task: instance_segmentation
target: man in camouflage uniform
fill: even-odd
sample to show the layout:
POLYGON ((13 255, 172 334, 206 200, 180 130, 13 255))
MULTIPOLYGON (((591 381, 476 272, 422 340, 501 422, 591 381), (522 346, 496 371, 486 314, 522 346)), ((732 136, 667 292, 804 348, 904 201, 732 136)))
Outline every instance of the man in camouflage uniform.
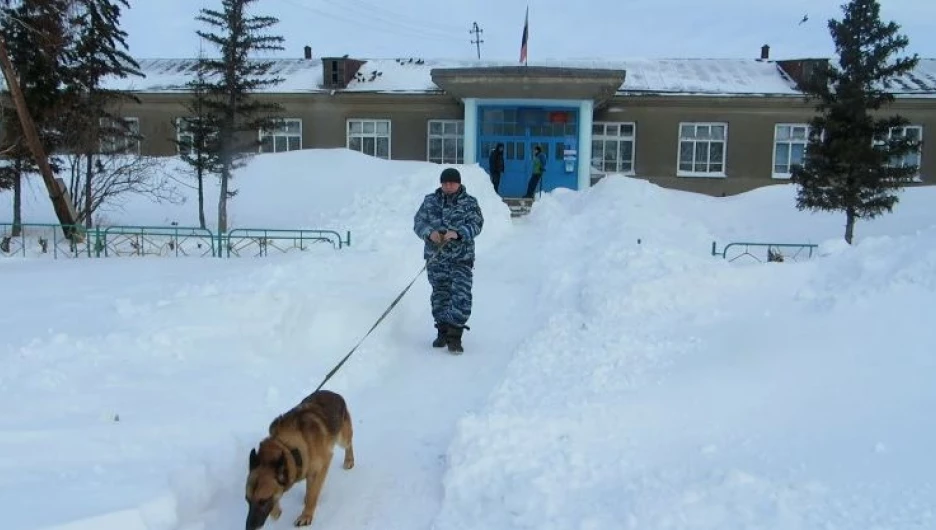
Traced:
POLYGON ((462 335, 472 308, 472 290, 475 249, 474 239, 482 232, 483 216, 476 199, 467 193, 466 189, 461 183, 460 173, 454 168, 446 168, 440 175, 440 187, 425 197, 414 218, 414 233, 424 241, 424 258, 430 260, 427 264, 427 274, 432 290, 430 299, 437 335, 432 344, 436 347, 448 346, 449 352, 462 353, 462 335))

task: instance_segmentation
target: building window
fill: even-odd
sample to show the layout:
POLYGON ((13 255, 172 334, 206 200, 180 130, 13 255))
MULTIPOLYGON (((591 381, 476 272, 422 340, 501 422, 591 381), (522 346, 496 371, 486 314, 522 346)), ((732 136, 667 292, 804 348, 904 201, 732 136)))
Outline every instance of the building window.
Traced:
POLYGON ((805 124, 776 124, 775 130, 772 177, 778 179, 789 179, 792 175, 792 167, 796 165, 803 165, 809 137, 809 126, 805 124))
POLYGON ((139 155, 141 150, 140 120, 134 116, 116 119, 104 118, 99 119, 99 140, 100 154, 110 155, 119 154, 132 154, 139 155))
POLYGON ((259 137, 260 143, 259 150, 262 153, 273 153, 290 151, 302 149, 302 120, 294 118, 288 118, 284 119, 276 119, 271 123, 269 128, 259 130, 259 137))
POLYGON ((179 155, 189 155, 192 151, 192 146, 195 141, 195 136, 191 126, 191 118, 177 118, 175 124, 177 140, 177 151, 179 155))
MULTIPOLYGON (((195 127, 200 119, 196 117, 188 117, 186 118, 177 118, 175 122, 176 136, 177 153, 182 156, 187 156, 193 154, 192 150, 196 139, 195 137, 196 133, 195 127)), ((217 139, 217 132, 213 130, 207 130, 203 132, 209 136, 203 142, 202 149, 207 149, 208 140, 217 139)), ((206 129, 208 129, 207 124, 207 118, 200 118, 206 122, 206 129)))
MULTIPOLYGON (((910 152, 900 156, 892 157, 888 164, 889 167, 894 167, 917 166, 917 173, 913 180, 919 180, 919 172, 921 161, 921 153, 918 147, 916 151, 910 152)), ((922 126, 914 125, 907 125, 909 126, 891 128, 888 133, 886 140, 889 140, 895 137, 904 137, 919 143, 922 139, 922 126)))
POLYGON ((592 153, 591 164, 593 168, 602 173, 619 173, 634 174, 635 134, 635 124, 631 122, 595 122, 593 126, 592 139, 592 153))
POLYGON ((463 164, 464 121, 460 120, 429 120, 428 124, 427 147, 427 161, 442 164, 463 164))
POLYGON ((725 177, 726 140, 727 123, 681 123, 679 131, 678 176, 695 177, 725 177))
POLYGON ((369 155, 389 160, 391 156, 390 144, 391 140, 391 120, 355 119, 347 121, 347 148, 369 155))

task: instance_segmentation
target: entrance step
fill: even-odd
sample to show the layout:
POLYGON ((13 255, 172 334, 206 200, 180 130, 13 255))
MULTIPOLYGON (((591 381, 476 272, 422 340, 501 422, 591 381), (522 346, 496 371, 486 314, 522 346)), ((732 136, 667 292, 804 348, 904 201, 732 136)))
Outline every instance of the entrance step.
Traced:
POLYGON ((520 217, 529 213, 533 205, 534 199, 520 198, 511 198, 505 197, 501 199, 508 205, 511 212, 511 217, 520 217))

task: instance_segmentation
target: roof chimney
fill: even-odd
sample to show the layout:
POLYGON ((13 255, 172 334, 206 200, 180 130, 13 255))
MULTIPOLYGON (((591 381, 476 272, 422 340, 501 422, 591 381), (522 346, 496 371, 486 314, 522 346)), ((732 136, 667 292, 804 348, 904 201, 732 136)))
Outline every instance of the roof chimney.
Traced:
POLYGON ((342 57, 323 57, 321 60, 323 64, 323 88, 330 89, 345 89, 365 62, 360 60, 352 59, 346 55, 342 57))
POLYGON ((770 48, 769 45, 766 44, 761 47, 761 51, 760 60, 768 60, 769 58, 769 52, 770 48))
POLYGON ((308 60, 312 58, 312 50, 311 46, 306 45, 304 48, 304 58, 308 60))

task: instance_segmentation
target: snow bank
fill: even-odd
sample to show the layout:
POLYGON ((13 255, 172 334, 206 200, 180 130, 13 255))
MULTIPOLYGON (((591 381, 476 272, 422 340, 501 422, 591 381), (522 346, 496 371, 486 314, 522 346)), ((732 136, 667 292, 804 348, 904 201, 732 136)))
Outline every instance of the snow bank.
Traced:
MULTIPOLYGON (((523 249, 538 254, 529 261, 555 265, 535 275, 541 294, 530 308, 543 325, 516 351, 503 380, 483 409, 463 419, 448 454, 444 501, 433 530, 496 528, 678 528, 682 529, 860 527, 914 528, 936 523, 932 477, 936 469, 928 451, 936 439, 927 411, 936 405, 936 393, 927 382, 936 377, 936 362, 930 353, 936 341, 926 308, 936 299, 934 229, 900 237, 866 238, 859 245, 811 262, 741 266, 706 257, 702 249, 722 230, 761 215, 761 241, 782 232, 824 236, 810 216, 782 206, 786 189, 764 190, 752 197, 699 200, 624 180, 610 181, 583 194, 552 197, 532 216, 524 238, 551 242, 523 249)), ((909 215, 890 218, 906 234, 919 217, 933 223, 921 210, 928 189, 904 202, 909 215)))
MULTIPOLYGON (((348 529, 601 528, 927 528, 935 524, 934 460, 928 455, 936 439, 929 415, 936 404, 934 346, 929 310, 936 300, 936 220, 931 189, 907 190, 894 214, 857 227, 858 245, 841 245, 841 218, 795 211, 790 187, 779 186, 734 197, 714 198, 667 190, 634 179, 609 177, 587 191, 548 193, 527 217, 513 221, 477 166, 463 166, 464 181, 486 211, 475 275, 475 307, 463 357, 451 357, 427 346, 432 331, 426 282, 421 280, 327 386, 348 396, 355 414, 357 466, 352 472, 330 472, 315 525, 348 529), (709 255, 711 241, 809 241, 823 244, 818 258, 800 263, 733 264, 709 255)), ((436 187, 439 165, 380 161, 337 150, 258 156, 237 178, 242 191, 231 205, 239 223, 289 227, 326 224, 352 231, 352 247, 259 259, 198 259, 2 260, 8 321, 0 346, 0 401, 19 404, 0 414, 0 508, 5 508, 4 529, 208 530, 244 524, 243 480, 247 454, 273 417, 303 397, 354 346, 422 265, 421 244, 410 231, 418 201, 436 187)), ((113 217, 128 224, 164 224, 195 211, 162 209, 143 201, 113 217)), ((269 528, 288 528, 301 502, 301 487, 285 499, 284 518, 269 528)))
MULTIPOLYGON (((346 228, 340 222, 358 221, 358 215, 367 216, 346 229, 360 231, 371 226, 361 223, 381 221, 393 224, 406 219, 392 215, 415 211, 422 196, 438 187, 438 174, 444 166, 426 162, 387 161, 345 149, 318 149, 255 155, 244 168, 237 170, 231 184, 239 194, 228 203, 229 225, 233 228, 346 228), (379 204, 381 211, 367 211, 379 204)), ((179 204, 155 201, 143 196, 123 196, 98 213, 105 225, 134 224, 167 226, 174 222, 182 226, 198 226, 197 197, 194 178, 188 175, 189 168, 176 157, 159 158, 159 172, 173 176, 175 190, 183 202, 179 204)), ((58 222, 40 178, 31 178, 26 181, 23 203, 23 223, 53 223, 58 222)), ((488 179, 478 165, 456 166, 463 172, 463 182, 494 220, 507 209, 492 191, 488 179)), ((206 221, 211 229, 217 225, 218 181, 213 178, 206 181, 205 200, 206 221)), ((0 206, 0 219, 12 219, 12 195, 4 194, 0 206)))
MULTIPOLYGON (((203 519, 220 497, 240 499, 245 454, 264 433, 271 418, 303 397, 350 350, 422 265, 422 244, 412 232, 412 218, 424 195, 437 188, 440 165, 387 162, 340 149, 258 156, 236 176, 241 192, 231 204, 232 218, 261 227, 336 226, 352 231, 352 247, 254 260, 174 259, 4 260, 4 271, 31 289, 14 289, 6 293, 4 302, 23 311, 0 351, 6 360, 0 388, 5 395, 27 396, 31 405, 0 418, 0 448, 9 456, 22 453, 20 443, 29 443, 30 451, 56 456, 47 468, 32 469, 26 479, 10 472, 0 483, 5 501, 31 508, 9 522, 13 528, 52 528, 66 520, 74 527, 167 529, 203 519), (40 510, 49 495, 61 502, 56 510, 40 510), (310 175, 341 175, 330 182, 310 175), (40 426, 49 422, 63 427, 51 430, 40 426)), ((377 384, 407 349, 374 337, 360 348, 354 359, 328 385, 348 393, 377 384)), ((486 223, 478 250, 491 247, 510 230, 510 211, 493 192, 483 171, 476 166, 460 166, 465 184, 484 209, 486 223)), ((110 221, 129 224, 159 224, 184 219, 180 212, 138 198, 110 221)), ((425 284, 414 287, 414 310, 399 308, 399 319, 388 319, 380 330, 391 338, 414 328, 413 320, 425 320, 425 284)), ((27 202, 26 221, 41 221, 42 201, 27 202)), ((17 469, 17 461, 0 459, 0 468, 17 469)), ((193 216, 189 202, 183 210, 193 216)))

